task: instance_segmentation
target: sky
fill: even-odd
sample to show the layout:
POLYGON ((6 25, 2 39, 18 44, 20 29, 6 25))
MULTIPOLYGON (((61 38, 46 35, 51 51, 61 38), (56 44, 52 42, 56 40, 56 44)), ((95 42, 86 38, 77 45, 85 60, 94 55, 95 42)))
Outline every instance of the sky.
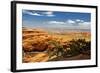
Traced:
POLYGON ((22 21, 23 27, 39 28, 50 28, 48 29, 52 28, 56 28, 69 29, 74 29, 72 30, 77 29, 84 29, 88 30, 86 29, 90 30, 91 22, 91 13, 74 12, 67 12, 53 11, 46 11, 32 10, 24 10, 26 9, 22 10, 22 21))

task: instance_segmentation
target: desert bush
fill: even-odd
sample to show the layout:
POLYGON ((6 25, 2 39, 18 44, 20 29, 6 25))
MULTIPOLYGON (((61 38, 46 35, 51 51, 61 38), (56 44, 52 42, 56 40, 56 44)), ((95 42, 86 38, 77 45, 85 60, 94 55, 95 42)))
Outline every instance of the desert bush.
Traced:
POLYGON ((63 57, 65 51, 64 50, 63 46, 59 43, 56 41, 49 41, 49 45, 50 45, 54 46, 50 49, 49 47, 47 50, 47 51, 49 55, 49 57, 51 57, 55 55, 58 57, 63 57))
POLYGON ((71 43, 67 45, 70 45, 68 47, 71 49, 67 51, 67 55, 74 56, 74 55, 78 55, 79 54, 87 51, 90 50, 91 46, 90 48, 91 44, 90 46, 91 42, 89 41, 84 40, 86 39, 82 39, 74 40, 74 39, 69 42, 71 43))

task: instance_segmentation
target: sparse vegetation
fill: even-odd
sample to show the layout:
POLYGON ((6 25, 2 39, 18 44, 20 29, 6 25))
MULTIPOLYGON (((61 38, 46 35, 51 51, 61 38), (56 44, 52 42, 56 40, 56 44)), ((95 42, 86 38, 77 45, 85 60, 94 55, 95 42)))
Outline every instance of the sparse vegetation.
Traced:
POLYGON ((67 54, 69 54, 71 56, 77 55, 81 53, 83 53, 90 50, 90 45, 91 47, 90 42, 91 41, 87 41, 84 39, 73 40, 75 39, 71 40, 69 44, 68 43, 68 48, 69 46, 70 50, 68 50, 67 54))
POLYGON ((49 32, 50 33, 46 32, 44 31, 46 30, 38 29, 23 29, 23 38, 22 36, 23 40, 22 44, 23 48, 23 62, 37 62, 52 61, 64 60, 70 57, 76 56, 81 54, 85 55, 84 54, 89 56, 90 59, 91 42, 90 39, 90 33, 81 32, 81 33, 79 32, 75 33, 77 32, 66 33, 68 32, 64 33, 66 32, 62 33, 64 34, 60 33, 62 34, 58 33, 60 34, 53 33, 53 34, 49 32), (35 55, 34 56, 30 56, 30 54, 34 54, 35 52, 35 55), (77 35, 81 35, 81 37, 79 36, 77 35), (28 56, 27 54, 28 52, 28 56))
POLYGON ((61 57, 62 58, 64 54, 65 51, 64 50, 63 46, 59 43, 56 41, 50 41, 49 44, 54 46, 55 47, 50 49, 49 47, 47 50, 48 54, 51 59, 52 56, 61 57))

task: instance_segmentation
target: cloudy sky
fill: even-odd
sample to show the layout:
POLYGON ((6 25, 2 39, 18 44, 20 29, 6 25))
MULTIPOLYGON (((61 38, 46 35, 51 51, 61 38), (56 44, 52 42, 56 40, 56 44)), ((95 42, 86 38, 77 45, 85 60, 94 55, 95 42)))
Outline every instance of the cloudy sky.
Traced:
POLYGON ((74 29, 72 30, 77 29, 90 29, 91 21, 91 14, 90 13, 86 13, 72 12, 65 12, 51 11, 43 11, 29 10, 22 10, 22 18, 23 22, 22 20, 23 24, 23 27, 32 27, 47 28, 59 28, 74 29))

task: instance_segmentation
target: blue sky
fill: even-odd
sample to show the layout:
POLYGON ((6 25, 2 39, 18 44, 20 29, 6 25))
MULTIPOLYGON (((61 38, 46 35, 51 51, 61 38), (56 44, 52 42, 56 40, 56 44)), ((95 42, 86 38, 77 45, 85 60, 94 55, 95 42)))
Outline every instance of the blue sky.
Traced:
POLYGON ((36 28, 34 27, 39 28, 64 28, 68 29, 66 28, 71 29, 90 29, 91 21, 91 14, 90 13, 86 13, 72 12, 65 12, 51 11, 43 11, 29 10, 22 10, 22 17, 23 27, 31 27, 36 28))

